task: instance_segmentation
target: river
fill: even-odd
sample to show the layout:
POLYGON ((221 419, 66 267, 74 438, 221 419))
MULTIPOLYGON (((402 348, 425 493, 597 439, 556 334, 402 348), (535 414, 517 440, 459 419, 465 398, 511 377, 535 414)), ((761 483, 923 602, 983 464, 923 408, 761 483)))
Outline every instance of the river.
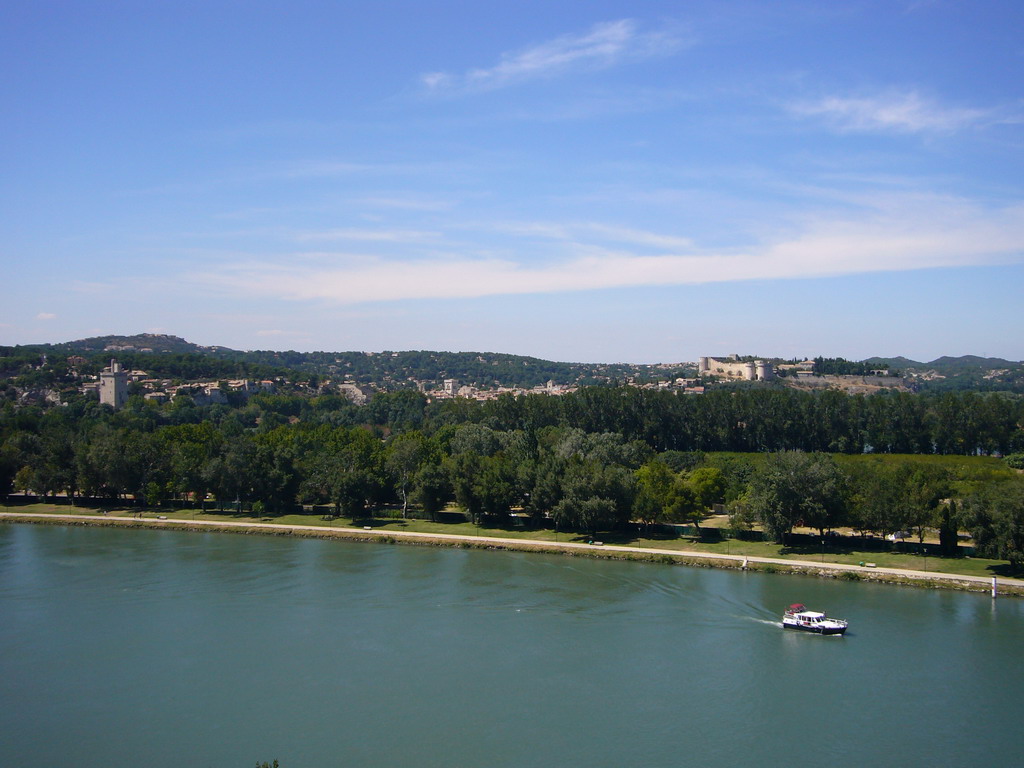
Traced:
POLYGON ((788 576, 530 554, 205 533, 0 524, 0 766, 54 768, 65 766, 250 768, 258 761, 280 759, 281 768, 344 766, 602 766, 1011 765, 1020 759, 1019 713, 1024 689, 1024 600, 788 576), (846 637, 818 637, 779 629, 781 609, 795 600, 851 621, 846 637))

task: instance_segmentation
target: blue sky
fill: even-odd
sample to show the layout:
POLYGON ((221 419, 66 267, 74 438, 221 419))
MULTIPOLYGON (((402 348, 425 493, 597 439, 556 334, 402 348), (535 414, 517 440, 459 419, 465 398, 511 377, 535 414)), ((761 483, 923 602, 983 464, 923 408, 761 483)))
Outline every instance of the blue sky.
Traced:
POLYGON ((5 280, 0 343, 54 342, 108 333, 160 332, 242 349, 501 351, 567 361, 671 362, 732 353, 779 356, 984 355, 1023 359, 1024 210, 1024 2, 932 0, 877 2, 288 2, 35 2, 0 5, 0 262, 5 280))

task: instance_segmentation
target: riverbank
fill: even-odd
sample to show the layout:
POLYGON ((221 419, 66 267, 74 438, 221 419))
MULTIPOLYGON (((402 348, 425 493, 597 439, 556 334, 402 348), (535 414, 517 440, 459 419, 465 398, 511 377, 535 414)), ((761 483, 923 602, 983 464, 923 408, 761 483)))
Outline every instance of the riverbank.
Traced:
MULTIPOLYGON (((284 535, 380 543, 523 551, 604 559, 637 561, 798 575, 988 593, 992 588, 992 578, 939 572, 855 565, 684 550, 573 542, 556 542, 504 537, 384 530, 364 528, 239 521, 177 519, 127 516, 16 512, 0 512, 0 522, 61 525, 84 525, 190 531, 212 531, 259 535, 284 535)), ((1024 579, 998 578, 998 595, 1024 597, 1024 579)))

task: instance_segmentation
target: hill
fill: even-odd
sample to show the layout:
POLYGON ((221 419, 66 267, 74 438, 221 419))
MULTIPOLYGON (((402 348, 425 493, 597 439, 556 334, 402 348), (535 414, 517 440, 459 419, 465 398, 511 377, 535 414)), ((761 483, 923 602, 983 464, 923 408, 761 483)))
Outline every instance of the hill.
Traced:
POLYGON ((10 358, 15 367, 29 361, 33 354, 46 354, 53 358, 75 355, 85 357, 97 371, 110 357, 117 357, 125 367, 145 370, 155 375, 184 378, 269 376, 282 371, 298 372, 301 377, 328 377, 389 389, 416 386, 422 383, 438 385, 445 379, 454 379, 461 385, 489 388, 497 386, 530 388, 544 385, 550 381, 558 385, 592 385, 631 381, 637 383, 677 378, 695 373, 692 365, 683 363, 651 365, 555 362, 527 356, 488 352, 389 351, 375 352, 307 352, 266 350, 242 351, 220 346, 202 346, 173 335, 144 333, 132 335, 107 335, 60 343, 0 349, 0 355, 10 358))
POLYGON ((987 358, 970 355, 955 357, 944 356, 930 362, 926 367, 938 370, 960 370, 973 368, 977 369, 992 370, 1020 365, 1020 363, 1006 360, 1001 358, 987 358))
POLYGON ((872 357, 862 361, 861 362, 875 368, 886 368, 894 370, 904 370, 921 367, 925 364, 901 356, 888 358, 878 357, 872 357))
MULTIPOLYGON (((908 360, 901 367, 904 375, 914 380, 916 388, 921 391, 963 391, 1024 392, 1024 363, 998 358, 965 355, 960 357, 943 356, 927 363, 918 363, 908 360)), ((893 358, 894 362, 906 358, 893 358)))
MULTIPOLYGON (((421 350, 369 352, 306 352, 271 350, 241 351, 222 346, 203 346, 174 335, 143 333, 131 335, 105 335, 61 343, 0 348, 0 371, 8 375, 37 364, 36 356, 46 354, 55 362, 77 355, 90 361, 80 372, 93 374, 115 356, 127 367, 144 370, 156 376, 182 378, 268 378, 290 373, 300 379, 331 378, 387 390, 425 385, 429 390, 447 379, 486 390, 494 387, 534 388, 550 382, 562 386, 611 384, 619 382, 646 384, 695 376, 693 364, 683 363, 644 365, 616 363, 569 363, 495 352, 445 352, 421 350)), ((872 357, 856 363, 837 358, 818 358, 819 365, 831 374, 864 375, 872 369, 888 369, 911 380, 914 389, 1024 392, 1024 364, 1003 359, 968 355, 957 357, 943 356, 925 364, 905 357, 872 357)))
POLYGON ((211 354, 236 352, 225 347, 214 346, 208 347, 195 344, 177 336, 162 334, 141 333, 133 335, 109 335, 76 340, 53 346, 66 349, 70 352, 85 354, 97 352, 130 352, 172 354, 211 354))

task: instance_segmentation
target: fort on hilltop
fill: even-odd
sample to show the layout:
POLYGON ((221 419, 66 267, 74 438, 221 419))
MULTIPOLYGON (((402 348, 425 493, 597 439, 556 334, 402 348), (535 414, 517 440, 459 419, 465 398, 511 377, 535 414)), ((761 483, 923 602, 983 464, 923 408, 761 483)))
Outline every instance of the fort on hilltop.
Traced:
POLYGON ((700 357, 698 363, 698 375, 703 376, 708 376, 747 380, 748 381, 767 381, 775 378, 774 368, 772 364, 764 360, 740 361, 737 355, 732 355, 725 359, 721 359, 710 357, 700 357))

